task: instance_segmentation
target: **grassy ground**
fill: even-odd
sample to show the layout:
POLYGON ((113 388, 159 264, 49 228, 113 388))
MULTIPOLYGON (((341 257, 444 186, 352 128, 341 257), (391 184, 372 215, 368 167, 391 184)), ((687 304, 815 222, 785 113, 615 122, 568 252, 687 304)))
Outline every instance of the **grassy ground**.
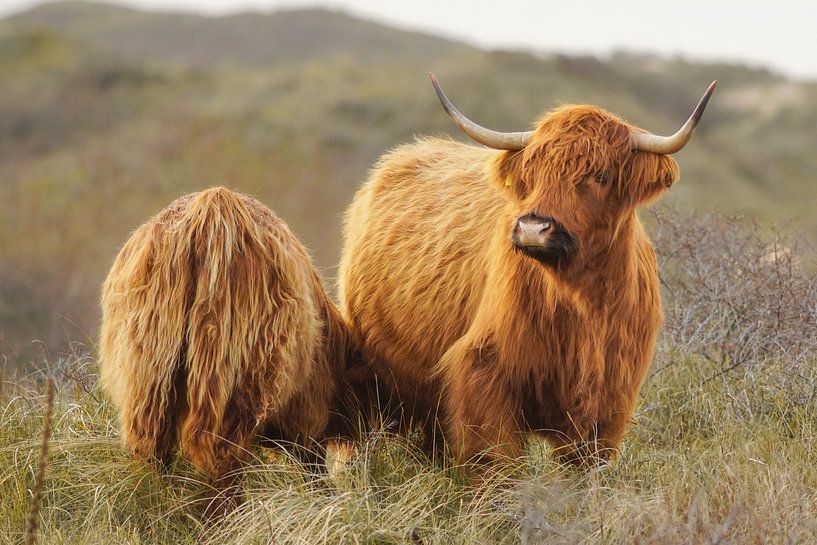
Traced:
MULTIPOLYGON (((198 497, 203 489, 195 473, 181 463, 164 477, 129 459, 119 446, 113 410, 89 387, 93 362, 63 361, 62 369, 85 368, 59 379, 51 448, 40 515, 40 543, 426 543, 810 543, 817 534, 817 417, 813 398, 794 403, 780 387, 781 368, 770 362, 750 375, 731 372, 721 376, 719 366, 703 358, 687 358, 663 350, 644 388, 636 423, 625 442, 619 459, 610 466, 584 473, 555 465, 546 445, 533 444, 518 470, 526 477, 495 477, 476 487, 468 485, 459 470, 439 468, 416 453, 410 445, 383 432, 363 443, 349 470, 331 478, 318 475, 281 455, 274 460, 261 448, 247 476, 248 501, 240 511, 215 525, 200 523, 198 497)), ((5 383, 0 420, 0 543, 20 543, 23 538, 39 448, 44 395, 29 382, 5 383)), ((815 384, 814 368, 806 383, 815 384)))

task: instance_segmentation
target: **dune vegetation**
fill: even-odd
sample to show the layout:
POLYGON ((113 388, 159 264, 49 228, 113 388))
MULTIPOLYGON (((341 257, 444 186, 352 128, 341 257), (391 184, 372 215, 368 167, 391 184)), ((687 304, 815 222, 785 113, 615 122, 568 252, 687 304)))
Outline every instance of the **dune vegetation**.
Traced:
POLYGON ((483 50, 434 36, 394 29, 322 9, 215 17, 147 12, 91 2, 56 2, 0 20, 0 406, 0 545, 23 543, 32 507, 38 528, 32 535, 41 544, 311 544, 582 543, 701 544, 808 544, 817 536, 817 282, 815 276, 817 137, 817 82, 791 80, 764 69, 621 53, 605 58, 483 50), (426 75, 432 69, 458 105, 474 119, 501 130, 524 130, 545 110, 562 102, 594 102, 655 133, 672 132, 713 78, 721 82, 692 144, 677 156, 684 174, 659 208, 643 213, 660 258, 666 319, 653 365, 643 387, 634 423, 615 463, 585 471, 557 465, 547 444, 531 442, 524 459, 477 480, 446 460, 428 460, 410 440, 396 438, 392 421, 360 438, 351 464, 332 473, 303 465, 279 449, 255 449, 246 484, 248 502, 223 520, 202 521, 202 478, 180 459, 164 474, 134 461, 120 448, 115 411, 97 387, 98 290, 110 263, 130 231, 181 194, 221 184, 255 195, 277 211, 314 255, 328 286, 333 288, 342 212, 370 166, 385 150, 423 134, 457 134, 437 102, 426 75), (35 501, 48 376, 56 387, 40 501, 35 501))

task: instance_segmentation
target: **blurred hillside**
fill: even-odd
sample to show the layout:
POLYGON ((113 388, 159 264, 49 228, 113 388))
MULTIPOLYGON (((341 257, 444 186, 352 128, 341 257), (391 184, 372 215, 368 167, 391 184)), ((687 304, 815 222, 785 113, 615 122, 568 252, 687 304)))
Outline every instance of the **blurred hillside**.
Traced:
POLYGON ((462 111, 490 127, 507 130, 527 129, 543 111, 562 102, 596 103, 649 130, 669 134, 680 125, 712 78, 721 84, 691 145, 678 155, 684 178, 665 199, 683 208, 741 210, 763 221, 791 221, 817 241, 817 194, 813 190, 817 177, 817 82, 794 82, 764 70, 621 54, 606 61, 575 56, 535 56, 520 52, 486 51, 432 36, 398 30, 331 11, 305 10, 218 17, 145 12, 97 3, 66 2, 45 5, 0 21, 0 352, 14 363, 35 362, 42 350, 59 353, 71 339, 93 344, 96 334, 98 288, 113 257, 132 229, 180 194, 219 184, 254 194, 275 209, 307 244, 332 287, 340 240, 341 214, 370 165, 384 151, 419 134, 447 134, 461 138, 439 106, 426 74, 434 70, 462 111))

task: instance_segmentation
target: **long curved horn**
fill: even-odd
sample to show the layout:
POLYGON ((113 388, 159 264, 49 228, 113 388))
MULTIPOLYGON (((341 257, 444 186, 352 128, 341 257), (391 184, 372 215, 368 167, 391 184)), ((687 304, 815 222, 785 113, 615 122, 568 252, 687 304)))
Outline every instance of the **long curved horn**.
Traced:
POLYGON ((717 85, 717 79, 710 84, 710 85, 700 100, 692 114, 686 122, 676 133, 671 136, 662 136, 646 133, 632 133, 631 138, 631 146, 633 150, 649 152, 660 154, 672 154, 681 150, 689 141, 695 128, 703 114, 709 100, 717 85))
POLYGON ((523 149, 531 139, 534 131, 504 133, 488 129, 470 120, 460 112, 456 108, 447 97, 433 74, 429 73, 434 89, 446 112, 463 132, 472 139, 491 148, 504 150, 515 151, 523 149))

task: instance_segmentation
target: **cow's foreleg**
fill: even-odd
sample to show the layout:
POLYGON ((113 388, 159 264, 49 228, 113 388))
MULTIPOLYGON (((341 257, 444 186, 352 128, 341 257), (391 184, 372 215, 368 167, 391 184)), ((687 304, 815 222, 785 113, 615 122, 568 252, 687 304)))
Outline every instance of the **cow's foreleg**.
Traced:
POLYGON ((440 363, 446 375, 445 401, 447 418, 445 423, 446 441, 458 462, 480 461, 487 462, 519 457, 523 449, 523 431, 518 420, 520 411, 518 402, 519 396, 512 393, 507 381, 494 361, 495 353, 492 348, 483 344, 477 347, 459 340, 446 353, 440 363))
POLYGON ((613 408, 612 404, 600 411, 596 418, 589 422, 581 422, 567 415, 567 421, 558 429, 552 429, 544 434, 554 446, 555 453, 561 462, 584 467, 590 467, 604 464, 617 456, 619 447, 631 419, 632 411, 632 405, 625 407, 618 406, 613 408))

